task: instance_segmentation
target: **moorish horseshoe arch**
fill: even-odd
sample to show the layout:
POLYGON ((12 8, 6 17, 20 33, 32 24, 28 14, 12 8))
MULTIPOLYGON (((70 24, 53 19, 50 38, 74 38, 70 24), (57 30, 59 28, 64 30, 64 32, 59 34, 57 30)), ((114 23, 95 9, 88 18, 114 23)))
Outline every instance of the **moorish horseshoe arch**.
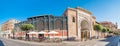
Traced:
POLYGON ((81 40, 83 41, 89 39, 90 35, 90 23, 86 20, 82 20, 80 24, 81 28, 80 31, 81 29, 80 35, 81 33, 81 40))

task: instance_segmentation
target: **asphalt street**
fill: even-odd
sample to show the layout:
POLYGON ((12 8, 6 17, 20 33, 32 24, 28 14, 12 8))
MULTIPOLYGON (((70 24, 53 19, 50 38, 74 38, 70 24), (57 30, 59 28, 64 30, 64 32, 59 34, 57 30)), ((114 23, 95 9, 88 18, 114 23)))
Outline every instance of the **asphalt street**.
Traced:
POLYGON ((40 46, 35 44, 30 44, 19 42, 7 39, 1 38, 0 39, 0 46, 40 46))
POLYGON ((120 36, 115 36, 111 37, 105 40, 108 42, 110 42, 105 46, 119 46, 120 42, 119 44, 119 40, 120 36))
MULTIPOLYGON (((57 43, 45 43, 33 42, 27 41, 17 40, 11 39, 1 38, 0 36, 0 46, 64 46, 64 44, 60 43, 61 44, 57 43)), ((66 45, 65 44, 65 46, 66 46, 66 45)))

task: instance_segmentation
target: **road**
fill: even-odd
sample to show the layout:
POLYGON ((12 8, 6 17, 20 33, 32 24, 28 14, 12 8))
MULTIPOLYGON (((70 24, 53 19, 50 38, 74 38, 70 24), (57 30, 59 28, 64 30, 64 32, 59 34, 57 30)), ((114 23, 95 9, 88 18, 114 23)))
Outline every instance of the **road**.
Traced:
MULTIPOLYGON (((0 37, 0 46, 64 46, 64 44, 62 43, 45 43, 33 42, 28 41, 16 40, 3 38, 0 37)), ((66 46, 66 45, 65 44, 65 46, 66 46)))
POLYGON ((112 36, 114 37, 107 38, 105 41, 110 43, 106 44, 106 46, 119 46, 120 42, 119 44, 119 40, 120 36, 112 36))
POLYGON ((0 46, 38 46, 40 45, 33 44, 29 44, 21 42, 19 42, 7 39, 0 38, 0 46))

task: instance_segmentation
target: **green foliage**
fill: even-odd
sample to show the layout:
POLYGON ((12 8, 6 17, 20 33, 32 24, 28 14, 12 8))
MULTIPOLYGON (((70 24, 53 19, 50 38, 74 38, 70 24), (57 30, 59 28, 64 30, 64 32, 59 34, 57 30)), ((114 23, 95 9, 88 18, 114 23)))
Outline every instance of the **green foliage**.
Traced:
POLYGON ((109 31, 109 33, 113 33, 113 31, 109 31))
POLYGON ((114 32, 115 36, 116 35, 120 34, 118 32, 114 32))
POLYGON ((107 30, 108 29, 104 28, 103 27, 102 32, 107 32, 107 30))
POLYGON ((103 28, 103 26, 99 24, 95 24, 97 25, 94 25, 94 30, 101 31, 103 28))
POLYGON ((111 30, 109 28, 105 28, 107 29, 107 33, 108 32, 111 30))
POLYGON ((109 30, 111 29, 107 28, 106 27, 107 31, 111 31, 109 30))
POLYGON ((24 25, 20 25, 22 26, 20 27, 23 31, 27 31, 34 28, 35 27, 31 24, 22 24, 24 25))
POLYGON ((14 33, 15 31, 13 28, 11 33, 14 33))

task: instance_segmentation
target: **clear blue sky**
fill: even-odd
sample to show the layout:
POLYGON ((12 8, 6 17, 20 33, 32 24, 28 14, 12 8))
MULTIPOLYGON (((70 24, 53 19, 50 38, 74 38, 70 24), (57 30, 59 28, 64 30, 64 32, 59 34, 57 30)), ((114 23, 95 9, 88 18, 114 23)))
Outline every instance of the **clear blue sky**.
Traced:
POLYGON ((60 16, 64 11, 67 7, 71 7, 73 8, 77 6, 79 6, 88 10, 91 11, 96 18, 96 19, 98 22, 103 21, 109 21, 114 22, 112 23, 118 22, 119 28, 120 26, 120 19, 119 21, 120 17, 120 0, 0 0, 0 24, 11 18, 14 18, 21 21, 26 20, 26 18, 33 16, 45 14, 49 14, 58 15, 60 16))

